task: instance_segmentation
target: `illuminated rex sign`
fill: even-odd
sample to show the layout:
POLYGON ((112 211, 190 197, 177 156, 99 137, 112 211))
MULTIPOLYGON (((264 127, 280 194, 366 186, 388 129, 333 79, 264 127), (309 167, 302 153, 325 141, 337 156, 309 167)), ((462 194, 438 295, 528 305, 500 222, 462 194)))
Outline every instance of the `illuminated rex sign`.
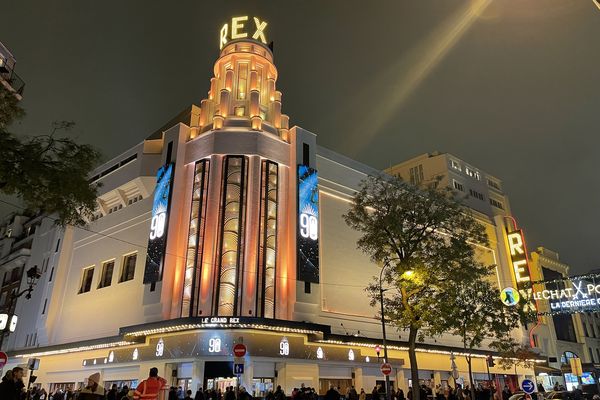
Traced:
POLYGON ((521 229, 507 233, 507 238, 511 260, 512 271, 515 280, 516 286, 522 300, 525 302, 524 307, 524 311, 535 311, 536 307, 531 294, 531 278, 529 272, 529 267, 527 257, 527 253, 523 234, 521 229))
POLYGON ((157 181, 154 195, 149 237, 147 251, 145 270, 143 284, 158 282, 161 279, 162 275, 166 246, 166 242, 172 183, 173 179, 174 163, 169 163, 159 169, 157 175, 157 181))
POLYGON ((267 44, 267 40, 265 34, 265 30, 267 26, 267 22, 263 21, 256 17, 251 18, 248 16, 242 16, 238 17, 233 17, 230 24, 228 23, 223 25, 220 31, 220 39, 219 44, 221 49, 231 40, 244 39, 249 38, 260 41, 264 44, 267 44))

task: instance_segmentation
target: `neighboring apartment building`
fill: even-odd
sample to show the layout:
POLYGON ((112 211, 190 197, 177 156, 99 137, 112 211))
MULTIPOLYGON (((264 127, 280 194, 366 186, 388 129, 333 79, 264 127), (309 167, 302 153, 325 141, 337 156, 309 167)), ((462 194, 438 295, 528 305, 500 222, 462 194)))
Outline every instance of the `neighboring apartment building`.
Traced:
POLYGON ((62 230, 56 225, 54 220, 42 215, 25 215, 13 213, 6 217, 0 227, 0 277, 2 284, 0 291, 0 311, 11 316, 15 315, 19 318, 14 333, 7 333, 6 329, 0 336, 0 345, 1 349, 20 347, 34 347, 39 345, 40 341, 45 343, 43 326, 36 326, 36 319, 39 314, 43 315, 47 308, 47 300, 51 293, 48 288, 47 278, 52 275, 54 268, 52 262, 53 258, 48 256, 50 247, 54 247, 54 253, 58 254, 62 230), (34 280, 34 289, 31 293, 31 298, 27 298, 28 293, 23 291, 29 287, 27 272, 34 268, 40 277, 34 280))
MULTIPOLYGON (((556 382, 570 390, 580 383, 596 385, 598 376, 596 365, 600 364, 600 319, 597 312, 574 312, 572 313, 558 313, 541 316, 539 320, 540 324, 535 328, 532 337, 536 349, 544 356, 548 358, 548 369, 542 366, 538 367, 537 380, 549 389, 556 382), (569 361, 573 357, 581 359, 583 370, 583 376, 579 378, 573 374, 569 361)), ((570 266, 560 260, 558 253, 543 247, 539 247, 531 253, 531 273, 533 281, 547 281, 533 286, 535 291, 565 289, 564 282, 568 282, 570 266), (560 282, 551 282, 555 280, 560 282)), ((550 313, 549 302, 538 301, 539 312, 550 313)))
MULTIPOLYGON (((331 383, 344 389, 351 385, 368 389, 383 381, 376 346, 381 344, 381 326, 364 288, 381 269, 355 247, 359 234, 348 227, 342 217, 361 181, 379 171, 317 145, 317 135, 298 127, 289 128, 289 118, 281 112, 283 95, 275 88, 278 74, 258 18, 246 18, 246 26, 257 26, 254 39, 231 40, 227 24, 221 31, 221 50, 207 96, 198 106, 193 105, 141 143, 102 165, 93 174, 92 181, 101 183, 98 212, 86 227, 66 229, 55 260, 54 285, 44 314, 30 310, 43 334, 36 349, 18 342, 11 349, 11 366, 31 357, 41 358, 38 382, 50 389, 80 385, 89 374, 100 370, 105 387, 113 383, 134 385, 155 365, 176 384, 188 388, 222 388, 242 382, 255 396, 264 396, 267 390, 280 383, 287 394, 303 383, 324 393, 331 383), (248 347, 248 354, 234 368, 232 346, 242 342, 248 347)), ((418 357, 422 382, 444 384, 450 380, 451 352, 463 352, 459 338, 447 335, 419 344, 418 357)), ((497 213, 479 211, 492 239, 489 246, 477 249, 486 262, 499 265, 498 281, 511 280, 504 226, 498 226, 508 211, 508 201, 500 195, 504 209, 497 213)), ((409 364, 404 333, 389 327, 391 383, 406 390, 409 383, 409 364)), ((516 388, 517 379, 533 375, 533 370, 521 368, 507 371, 492 367, 502 386, 505 382, 516 388)), ((473 367, 476 381, 487 380, 486 356, 492 354, 484 347, 473 352, 473 367)), ((468 381, 465 357, 455 358, 460 377, 468 381)))
POLYGON ((25 85, 25 82, 15 73, 16 59, 8 49, 7 47, 0 42, 0 82, 5 88, 14 93, 15 97, 21 101, 25 85))

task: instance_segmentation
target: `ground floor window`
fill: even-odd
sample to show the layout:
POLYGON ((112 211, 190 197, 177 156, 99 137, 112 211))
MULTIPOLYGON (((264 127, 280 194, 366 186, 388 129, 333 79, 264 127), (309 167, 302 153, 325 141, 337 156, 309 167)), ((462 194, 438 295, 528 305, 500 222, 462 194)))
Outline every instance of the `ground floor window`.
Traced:
POLYGON ((225 393, 227 387, 231 386, 235 388, 238 382, 236 377, 219 377, 217 378, 210 378, 206 380, 206 389, 209 390, 221 391, 221 393, 225 393))
POLYGON ((352 385, 352 379, 342 379, 321 378, 319 381, 319 386, 318 391, 319 395, 325 395, 328 390, 332 386, 336 388, 340 394, 344 395, 347 391, 352 385))
POLYGON ((251 394, 255 397, 265 397, 270 390, 274 391, 273 384, 273 378, 253 378, 252 383, 252 387, 251 394))
POLYGON ((129 389, 134 389, 136 388, 138 384, 138 380, 137 379, 134 379, 130 380, 119 380, 105 381, 104 386, 106 390, 110 390, 111 389, 113 384, 116 384, 119 391, 123 389, 125 386, 129 389))
POLYGON ((178 377, 176 386, 177 388, 181 387, 183 391, 184 394, 184 396, 188 389, 193 391, 192 386, 192 379, 190 378, 179 378, 178 377))
POLYGON ((62 382, 58 383, 50 383, 49 386, 49 394, 53 394, 58 391, 66 392, 70 390, 71 391, 75 390, 76 388, 75 382, 62 382))

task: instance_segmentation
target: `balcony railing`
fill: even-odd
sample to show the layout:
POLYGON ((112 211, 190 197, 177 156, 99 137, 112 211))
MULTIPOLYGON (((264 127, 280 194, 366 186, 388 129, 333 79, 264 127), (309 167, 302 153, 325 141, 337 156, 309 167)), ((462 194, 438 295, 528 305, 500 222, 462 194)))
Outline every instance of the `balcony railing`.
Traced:
POLYGON ((22 78, 15 73, 14 70, 10 68, 6 65, 0 65, 0 80, 5 81, 10 87, 15 92, 22 97, 24 91, 25 83, 22 78))

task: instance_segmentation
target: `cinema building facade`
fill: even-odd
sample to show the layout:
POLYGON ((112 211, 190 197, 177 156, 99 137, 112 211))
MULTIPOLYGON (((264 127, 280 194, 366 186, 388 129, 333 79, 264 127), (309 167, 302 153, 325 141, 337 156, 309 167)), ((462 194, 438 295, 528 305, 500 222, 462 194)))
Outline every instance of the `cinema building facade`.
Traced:
MULTIPOLYGON (((20 323, 8 342, 11 366, 39 357, 38 383, 51 389, 81 384, 88 375, 99 370, 106 387, 114 382, 135 385, 153 366, 174 383, 195 390, 199 387, 224 387, 235 383, 237 379, 259 397, 271 386, 281 384, 287 393, 303 383, 324 392, 331 382, 343 389, 351 384, 370 392, 375 384, 383 381, 376 347, 381 345, 381 324, 363 289, 381 269, 355 248, 358 234, 347 227, 342 218, 360 181, 378 171, 317 145, 317 135, 298 127, 289 127, 289 117, 282 113, 282 94, 276 88, 277 73, 271 49, 266 45, 266 25, 259 18, 235 18, 221 29, 221 49, 207 97, 199 106, 192 105, 157 133, 97 169, 92 180, 101 183, 98 212, 85 228, 65 229, 30 302, 19 301, 20 323), (234 364, 232 347, 243 341, 248 353, 234 364)), ((451 379, 451 356, 454 351, 458 379, 468 381, 467 368, 458 337, 445 336, 419 344, 418 356, 421 380, 441 384, 451 379)), ((505 219, 509 203, 503 210, 476 213, 490 234, 490 246, 479 250, 486 262, 497 265, 499 286, 513 282, 505 219)), ((407 335, 389 327, 388 332, 393 384, 406 389, 409 384, 409 364, 405 342, 407 335)), ((518 367, 507 372, 495 366, 489 371, 514 387, 518 379, 533 375, 533 370, 518 367)), ((492 354, 485 348, 474 352, 475 380, 488 380, 485 356, 492 354)), ((520 340, 527 335, 521 330, 514 332, 520 340)))

